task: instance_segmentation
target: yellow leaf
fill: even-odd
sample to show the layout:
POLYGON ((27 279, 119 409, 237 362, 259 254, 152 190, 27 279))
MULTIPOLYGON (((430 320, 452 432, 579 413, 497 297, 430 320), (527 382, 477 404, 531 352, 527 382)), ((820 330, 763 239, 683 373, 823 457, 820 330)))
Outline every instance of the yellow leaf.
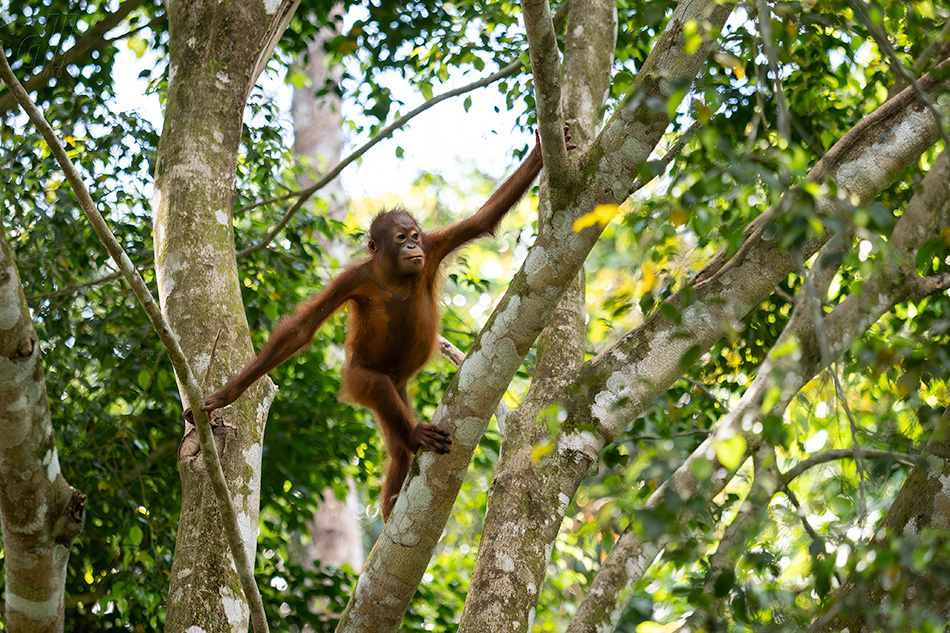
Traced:
POLYGON ((684 50, 687 55, 691 55, 696 52, 701 45, 703 40, 702 35, 699 31, 698 24, 695 20, 689 20, 683 24, 684 46, 684 50))
POLYGON ((676 621, 663 625, 652 621, 645 621, 636 626, 636 633, 672 633, 680 628, 680 622, 676 621))
POLYGON ((744 460, 747 448, 747 443, 745 439, 742 435, 736 434, 730 438, 716 442, 715 446, 717 457, 722 464, 727 468, 731 470, 737 469, 744 460))
POLYGON ((669 218, 670 222, 674 227, 678 227, 682 226, 687 222, 689 215, 685 209, 678 207, 677 206, 670 214, 669 218))
POLYGON ((642 294, 650 291, 653 289, 656 279, 655 274, 651 265, 645 264, 642 270, 642 278, 640 284, 640 290, 642 294))
POLYGON ((575 232, 579 232, 591 226, 598 225, 605 226, 619 211, 619 205, 613 204, 597 205, 593 211, 580 217, 576 220, 573 227, 575 232))
POLYGON ((732 68, 737 79, 744 79, 746 75, 745 72, 744 66, 739 63, 732 65, 732 68))
POLYGON ((135 52, 138 58, 142 57, 146 51, 147 45, 146 41, 134 35, 128 39, 127 44, 128 48, 135 52))

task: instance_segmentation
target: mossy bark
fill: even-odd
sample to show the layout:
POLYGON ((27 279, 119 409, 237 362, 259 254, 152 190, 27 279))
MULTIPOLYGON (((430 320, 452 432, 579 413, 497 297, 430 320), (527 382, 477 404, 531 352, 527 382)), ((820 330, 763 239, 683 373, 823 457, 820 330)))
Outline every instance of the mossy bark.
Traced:
POLYGON ((2 526, 5 580, 5 622, 9 631, 62 632, 64 624, 64 592, 67 564, 72 543, 82 530, 85 511, 85 496, 67 483, 61 473, 54 439, 40 347, 10 248, 0 224, 0 522, 2 526))
MULTIPOLYGON (((235 256, 232 213, 235 196, 235 177, 246 97, 296 6, 296 2, 202 2, 172 2, 168 8, 170 65, 164 127, 159 148, 153 209, 156 273, 163 314, 173 328, 205 393, 217 389, 254 354, 242 302, 235 256)), ((166 630, 246 631, 249 611, 220 524, 217 503, 204 468, 195 429, 188 424, 178 455, 182 487, 182 510, 170 585, 166 630)), ((267 411, 274 394, 273 383, 264 378, 233 405, 214 414, 217 447, 250 558, 254 559, 258 520, 262 442, 267 411)))

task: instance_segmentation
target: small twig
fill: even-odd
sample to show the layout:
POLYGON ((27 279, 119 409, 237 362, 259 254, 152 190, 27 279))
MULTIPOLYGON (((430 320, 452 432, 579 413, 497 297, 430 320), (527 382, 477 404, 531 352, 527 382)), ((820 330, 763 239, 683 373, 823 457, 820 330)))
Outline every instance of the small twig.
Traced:
POLYGON ((836 363, 831 368, 837 398, 845 411, 849 424, 855 463, 859 476, 859 504, 860 512, 859 517, 862 522, 867 518, 867 495, 866 472, 864 462, 864 453, 861 445, 856 422, 847 401, 846 395, 839 378, 836 363))
MULTIPOLYGON (((850 448, 844 449, 833 449, 812 455, 798 463, 780 476, 780 480, 783 485, 787 485, 808 470, 816 466, 830 462, 854 457, 854 451, 850 448)), ((869 459, 882 459, 889 458, 907 466, 916 467, 921 457, 912 454, 874 449, 863 449, 863 457, 869 459)))
MULTIPOLYGON (((689 128, 678 137, 676 141, 659 161, 655 161, 664 169, 658 171, 661 175, 672 161, 681 153, 692 136, 702 125, 701 121, 695 120, 689 128)), ((657 177, 654 175, 642 181, 639 178, 635 179, 627 193, 627 197, 631 196, 657 177)))
POLYGON ((515 74, 523 65, 519 59, 489 76, 456 89, 450 90, 429 100, 392 122, 363 145, 342 160, 314 184, 306 188, 291 194, 258 203, 252 206, 242 208, 241 211, 250 209, 277 201, 299 196, 298 200, 275 226, 258 243, 244 249, 237 254, 238 258, 257 252, 271 243, 312 195, 335 179, 343 169, 356 160, 381 141, 392 135, 394 131, 402 127, 413 118, 442 101, 491 84, 501 79, 515 74))
POLYGON ((162 22, 166 19, 167 15, 163 12, 142 26, 133 28, 124 33, 111 38, 106 39, 106 42, 110 43, 123 40, 132 36, 141 31, 152 27, 162 22))
MULTIPOLYGON (((824 541, 808 521, 806 516, 801 511, 801 505, 797 497, 786 483, 781 488, 781 490, 793 505, 806 533, 810 536, 813 542, 822 543, 824 541)), ((839 586, 844 584, 844 578, 836 568, 833 573, 838 581, 839 586)))
POLYGON ((221 333, 223 332, 223 327, 219 327, 215 336, 209 358, 205 374, 202 379, 201 386, 204 387, 207 383, 211 368, 214 364, 216 353, 216 347, 219 341, 221 333))
POLYGON ((630 441, 659 441, 677 437, 684 437, 697 435, 701 435, 705 436, 710 434, 713 429, 696 429, 694 430, 671 434, 670 436, 644 435, 634 435, 628 436, 623 440, 630 441))
POLYGON ((910 70, 900 61, 887 35, 874 24, 863 0, 851 0, 853 5, 863 18, 872 37, 891 62, 893 67, 901 79, 911 86, 917 98, 929 111, 933 117, 946 147, 950 147, 950 138, 943 126, 941 116, 910 70))

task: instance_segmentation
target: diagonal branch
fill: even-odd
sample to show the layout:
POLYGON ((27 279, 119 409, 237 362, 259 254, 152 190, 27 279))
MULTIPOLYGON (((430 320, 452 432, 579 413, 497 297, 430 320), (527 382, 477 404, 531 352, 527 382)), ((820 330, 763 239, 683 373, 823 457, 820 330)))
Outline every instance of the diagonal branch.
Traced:
MULTIPOLYGON (((312 195, 335 179, 345 167, 358 159, 376 144, 392 135, 396 130, 404 126, 413 118, 442 101, 491 84, 501 79, 516 74, 522 67, 522 60, 516 60, 493 74, 461 87, 447 91, 429 100, 400 117, 384 128, 363 145, 350 154, 312 185, 302 190, 277 198, 261 202, 240 210, 245 210, 280 200, 298 197, 297 201, 276 225, 257 243, 244 249, 237 254, 239 258, 261 250, 271 243, 312 195)), ((560 143, 563 147, 563 136, 560 143)))
MULTIPOLYGON (((45 139, 52 153, 60 165, 84 212, 93 228, 130 285, 166 350, 190 402, 202 402, 203 397, 177 337, 163 317, 159 307, 93 201, 81 177, 49 124, 16 78, 1 47, 0 50, 0 75, 12 94, 45 139)), ((194 419, 199 435, 204 460, 218 503, 224 529, 244 592, 249 605, 255 633, 266 633, 268 628, 261 597, 253 575, 253 566, 243 545, 243 539, 234 506, 217 452, 208 414, 196 408, 194 419)))
POLYGON ((950 138, 944 128, 941 116, 931 100, 912 73, 899 59, 886 33, 877 25, 873 21, 863 0, 852 0, 851 4, 856 8, 862 17, 872 37, 891 62, 893 69, 905 83, 910 85, 920 102, 925 105, 938 124, 940 133, 946 147, 950 147, 950 138))
MULTIPOLYGON (((257 202, 233 211, 237 214, 270 204, 297 198, 297 202, 289 209, 281 219, 261 240, 237 253, 238 259, 262 250, 272 243, 294 216, 313 195, 337 177, 345 168, 358 159, 376 144, 392 135, 396 130, 404 126, 413 118, 442 101, 491 84, 499 80, 516 74, 523 67, 522 60, 517 60, 493 74, 461 87, 451 90, 432 98, 394 121, 342 160, 315 183, 307 188, 276 197, 257 202)), ((41 299, 63 296, 81 289, 113 281, 121 276, 121 272, 113 272, 93 280, 70 285, 53 292, 34 296, 41 299)), ((142 270, 154 269, 154 262, 152 257, 136 266, 142 270)))

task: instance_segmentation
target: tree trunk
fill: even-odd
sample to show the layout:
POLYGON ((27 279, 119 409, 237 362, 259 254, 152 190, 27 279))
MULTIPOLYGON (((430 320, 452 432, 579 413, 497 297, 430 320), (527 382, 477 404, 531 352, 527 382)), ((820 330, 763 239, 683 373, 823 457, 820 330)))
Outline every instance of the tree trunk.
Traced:
MULTIPOLYGON (((575 283, 565 294, 553 318, 539 338, 534 381, 524 403, 508 419, 501 454, 489 497, 487 514, 469 594, 460 625, 460 632, 495 630, 531 631, 552 547, 574 494, 569 482, 584 476, 592 464, 588 459, 562 463, 556 454, 536 462, 531 456, 535 446, 552 441, 546 421, 539 414, 557 402, 585 356, 585 296, 584 272, 582 268, 575 283), (531 537, 512 538, 515 533, 531 537)), ((607 92, 617 33, 617 10, 614 0, 600 0, 571 4, 566 29, 578 36, 567 38, 562 76, 564 115, 579 153, 584 151, 595 137, 602 118, 602 108, 607 92)), ((542 186, 539 213, 548 218, 553 211, 546 188, 542 186)))
POLYGON ((82 530, 85 511, 85 496, 67 483, 60 471, 39 344, 11 251, 0 223, 0 520, 5 570, 5 617, 8 630, 20 633, 63 631, 64 621, 64 592, 67 564, 72 543, 82 530))
MULTIPOLYGON (((253 355, 243 307, 235 259, 232 212, 235 195, 235 176, 244 107, 249 93, 295 9, 297 2, 265 3, 225 3, 209 1, 168 3, 170 66, 164 128, 159 147, 153 208, 156 273, 163 313, 176 333, 205 392, 216 390, 253 355)), ((170 585, 166 631, 246 631, 249 612, 220 524, 220 515, 200 454, 196 431, 189 423, 179 450, 179 470, 182 480, 182 508, 170 585)), ((251 561, 254 557, 258 524, 262 441, 267 411, 276 390, 268 378, 258 382, 233 405, 214 413, 216 443, 251 561)))

